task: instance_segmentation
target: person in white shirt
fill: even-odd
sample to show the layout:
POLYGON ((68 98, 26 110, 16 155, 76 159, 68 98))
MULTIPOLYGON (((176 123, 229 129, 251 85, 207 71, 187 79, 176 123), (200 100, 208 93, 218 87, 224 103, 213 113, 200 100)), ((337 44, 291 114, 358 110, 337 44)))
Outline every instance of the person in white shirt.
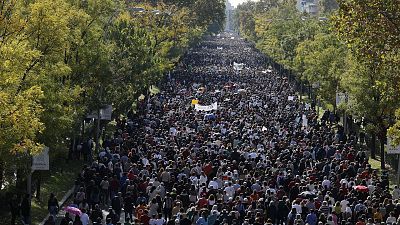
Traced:
POLYGON ((344 213, 345 213, 346 209, 347 205, 348 207, 349 201, 347 199, 343 199, 340 203, 341 207, 341 212, 344 213))
POLYGON ((390 212, 389 216, 386 221, 386 224, 393 224, 397 222, 397 221, 396 217, 395 217, 393 212, 390 212))
POLYGON ((301 214, 302 212, 302 208, 298 201, 295 200, 292 205, 293 206, 291 207, 296 209, 296 213, 301 214))
POLYGON ((149 221, 149 225, 156 225, 157 219, 156 220, 156 215, 154 215, 156 214, 152 215, 152 217, 149 221))
POLYGON ((200 186, 201 185, 204 184, 202 183, 206 184, 208 179, 206 175, 205 175, 203 171, 202 171, 198 182, 200 186))
POLYGON ((369 194, 372 195, 376 188, 375 188, 374 184, 371 184, 367 186, 369 191, 369 194))
POLYGON ((197 176, 196 176, 194 172, 190 178, 189 178, 192 183, 192 185, 195 185, 197 187, 199 183, 198 180, 197 176))
POLYGON ((310 181, 308 185, 307 183, 308 190, 311 192, 314 192, 316 187, 317 186, 313 183, 315 182, 310 181))
POLYGON ((165 219, 161 218, 160 214, 159 216, 160 217, 156 220, 155 225, 164 225, 166 223, 165 219))
POLYGON ((213 180, 210 181, 208 187, 208 188, 212 189, 210 188, 214 189, 218 189, 219 187, 218 182, 216 177, 214 177, 213 180))
POLYGON ((398 186, 396 185, 394 188, 393 192, 392 190, 392 195, 393 199, 399 199, 400 195, 400 190, 398 186))
POLYGON ((230 197, 234 197, 235 191, 234 187, 233 187, 231 182, 229 182, 225 188, 224 191, 226 191, 227 196, 230 197))
POLYGON ((276 194, 276 190, 274 189, 272 185, 266 189, 266 192, 268 192, 268 191, 272 194, 274 194, 272 195, 276 194))
POLYGON ((348 182, 344 177, 342 180, 341 178, 340 185, 341 185, 345 184, 347 187, 348 182))
POLYGON ((326 187, 328 189, 332 188, 331 187, 331 181, 327 179, 327 177, 325 177, 325 178, 322 182, 322 186, 325 188, 326 187))
POLYGON ((111 159, 108 164, 108 169, 111 171, 113 171, 113 164, 111 159))
POLYGON ((88 225, 90 221, 88 214, 86 214, 86 210, 84 209, 83 208, 82 213, 80 217, 80 219, 83 225, 88 225))

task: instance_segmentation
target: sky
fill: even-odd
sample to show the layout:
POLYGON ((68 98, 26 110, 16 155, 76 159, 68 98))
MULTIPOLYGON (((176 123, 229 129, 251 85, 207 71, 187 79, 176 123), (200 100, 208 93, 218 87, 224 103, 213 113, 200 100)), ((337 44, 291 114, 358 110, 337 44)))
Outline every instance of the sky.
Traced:
POLYGON ((246 0, 229 0, 231 4, 235 7, 239 4, 248 1, 246 0))

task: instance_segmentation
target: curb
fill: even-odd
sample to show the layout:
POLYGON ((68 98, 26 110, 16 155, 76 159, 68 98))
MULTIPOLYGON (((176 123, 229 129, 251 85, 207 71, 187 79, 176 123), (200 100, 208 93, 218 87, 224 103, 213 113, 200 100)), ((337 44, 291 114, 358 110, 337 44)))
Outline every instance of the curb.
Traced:
MULTIPOLYGON (((75 191, 75 186, 72 187, 72 188, 68 190, 68 191, 59 202, 60 209, 71 196, 75 191)), ((49 217, 51 215, 48 213, 47 215, 39 225, 44 225, 44 224, 49 217)))

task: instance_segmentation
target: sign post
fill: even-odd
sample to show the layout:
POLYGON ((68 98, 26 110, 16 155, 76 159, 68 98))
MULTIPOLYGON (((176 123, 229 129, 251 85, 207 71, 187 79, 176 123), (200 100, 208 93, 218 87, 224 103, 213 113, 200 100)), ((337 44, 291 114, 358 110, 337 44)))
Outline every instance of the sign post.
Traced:
POLYGON ((44 147, 43 152, 39 154, 32 157, 32 172, 36 170, 49 170, 49 147, 44 147))
POLYGON ((397 154, 398 156, 398 160, 397 177, 396 175, 397 181, 398 186, 400 183, 400 145, 394 146, 392 142, 391 143, 391 139, 388 135, 387 140, 387 154, 397 154))
POLYGON ((37 171, 44 170, 49 170, 49 147, 47 147, 45 146, 43 150, 40 154, 33 156, 32 155, 31 165, 31 169, 28 175, 27 180, 27 193, 29 196, 29 208, 31 208, 32 192, 32 175, 34 171, 39 170, 37 171))

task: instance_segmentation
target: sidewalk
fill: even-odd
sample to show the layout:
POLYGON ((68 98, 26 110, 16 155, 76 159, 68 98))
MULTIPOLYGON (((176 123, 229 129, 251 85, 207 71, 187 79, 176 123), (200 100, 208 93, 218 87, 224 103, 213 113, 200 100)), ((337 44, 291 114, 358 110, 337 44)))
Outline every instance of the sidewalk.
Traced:
MULTIPOLYGON (((68 200, 74 193, 75 189, 75 187, 72 187, 64 196, 61 200, 60 202, 59 200, 59 205, 61 210, 59 211, 57 216, 56 217, 56 224, 58 225, 61 221, 61 220, 64 216, 65 215, 65 211, 63 209, 64 205, 68 200)), ((44 225, 44 224, 48 218, 49 218, 50 214, 47 214, 47 215, 39 225, 44 225)))
MULTIPOLYGON (((59 203, 60 209, 56 217, 56 225, 58 225, 60 224, 62 219, 65 215, 64 207, 70 204, 72 202, 69 202, 69 201, 74 194, 75 192, 75 187, 72 187, 64 196, 59 203)), ((103 211, 102 209, 104 221, 103 219, 103 224, 105 224, 105 220, 106 216, 110 213, 107 210, 103 209, 103 211)), ((125 214, 123 210, 120 217, 120 222, 123 223, 125 222, 125 214)), ((47 214, 47 215, 39 225, 44 225, 44 224, 49 217, 50 215, 51 214, 47 214)))

